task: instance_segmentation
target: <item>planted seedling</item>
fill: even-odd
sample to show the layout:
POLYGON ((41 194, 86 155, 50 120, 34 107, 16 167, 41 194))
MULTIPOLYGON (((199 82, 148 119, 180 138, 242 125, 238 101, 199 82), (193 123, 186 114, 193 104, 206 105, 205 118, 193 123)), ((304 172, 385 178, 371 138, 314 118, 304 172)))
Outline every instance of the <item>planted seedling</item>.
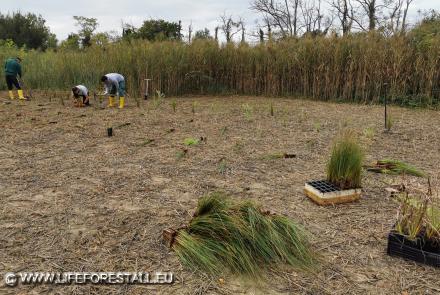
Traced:
POLYGON ((174 113, 176 112, 177 105, 177 101, 176 100, 172 100, 171 105, 172 108, 174 113))
POLYGON ((315 122, 314 125, 314 130, 319 133, 321 129, 321 127, 322 127, 320 122, 315 122))
POLYGON ((248 119, 248 121, 252 120, 253 114, 253 109, 250 105, 246 103, 247 104, 243 104, 242 107, 243 113, 247 121, 248 119))
POLYGON ((375 131, 374 127, 368 127, 363 130, 363 134, 367 139, 371 140, 373 139, 375 135, 375 131))
POLYGON ((219 161, 218 168, 219 169, 217 169, 220 174, 225 174, 227 170, 227 164, 225 159, 223 158, 219 161))
POLYGON ((193 100, 192 105, 191 111, 193 115, 196 113, 196 108, 198 105, 196 101, 194 101, 193 100))
POLYGON ((270 116, 272 116, 273 118, 274 114, 274 109, 273 102, 271 102, 270 105, 270 116))
POLYGON ((228 129, 228 128, 229 127, 225 126, 221 128, 220 132, 223 137, 226 133, 228 129))
POLYGON ((157 110, 163 102, 164 97, 165 99, 165 94, 161 92, 158 90, 156 90, 156 95, 154 96, 153 103, 153 109, 157 110))
POLYGON ((200 141, 199 139, 191 138, 187 138, 184 140, 184 144, 187 146, 190 146, 197 145, 201 142, 200 141))
POLYGON ((394 124, 393 118, 389 115, 388 114, 386 121, 386 131, 389 132, 390 132, 394 124))

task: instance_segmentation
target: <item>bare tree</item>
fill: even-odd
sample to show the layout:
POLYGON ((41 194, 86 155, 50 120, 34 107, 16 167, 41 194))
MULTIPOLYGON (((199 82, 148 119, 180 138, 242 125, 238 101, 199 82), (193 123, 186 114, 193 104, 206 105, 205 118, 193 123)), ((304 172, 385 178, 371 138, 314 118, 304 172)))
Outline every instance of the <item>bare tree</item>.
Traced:
POLYGON ((404 33, 406 31, 407 23, 407 19, 408 11, 410 6, 413 1, 414 0, 405 0, 405 5, 403 9, 403 13, 401 27, 401 33, 404 33))
POLYGON ((333 0, 328 4, 335 10, 337 18, 339 19, 341 26, 343 36, 347 34, 351 31, 353 23, 353 8, 351 4, 351 0, 333 0))
POLYGON ((231 42, 234 36, 235 35, 240 32, 241 28, 241 26, 240 22, 237 22, 233 20, 232 16, 229 16, 225 14, 224 14, 220 17, 221 19, 222 24, 221 28, 225 36, 228 43, 231 42))
POLYGON ((251 8, 259 13, 263 14, 264 18, 270 26, 278 29, 282 37, 293 36, 297 36, 299 29, 299 22, 298 15, 300 7, 301 0, 253 0, 251 8))

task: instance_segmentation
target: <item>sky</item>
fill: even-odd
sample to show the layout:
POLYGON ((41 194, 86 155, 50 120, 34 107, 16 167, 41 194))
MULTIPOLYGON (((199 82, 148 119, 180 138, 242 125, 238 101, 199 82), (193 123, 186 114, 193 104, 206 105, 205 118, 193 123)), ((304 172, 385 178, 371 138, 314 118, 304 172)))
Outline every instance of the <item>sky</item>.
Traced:
MULTIPOLYGON (((48 0, 0 0, 0 12, 4 14, 10 12, 19 11, 40 14, 45 18, 52 32, 56 34, 59 40, 65 39, 69 33, 78 31, 72 16, 76 15, 97 18, 99 25, 97 31, 101 32, 108 31, 116 31, 120 33, 122 21, 139 27, 145 19, 164 19, 170 21, 182 21, 184 31, 191 23, 195 31, 207 27, 212 33, 219 22, 220 15, 225 14, 243 18, 249 28, 253 28, 260 17, 250 9, 250 0, 149 0, 76 0, 72 1, 48 0)), ((413 22, 417 19, 417 11, 431 9, 440 10, 440 0, 414 0, 410 10, 410 17, 413 22)))

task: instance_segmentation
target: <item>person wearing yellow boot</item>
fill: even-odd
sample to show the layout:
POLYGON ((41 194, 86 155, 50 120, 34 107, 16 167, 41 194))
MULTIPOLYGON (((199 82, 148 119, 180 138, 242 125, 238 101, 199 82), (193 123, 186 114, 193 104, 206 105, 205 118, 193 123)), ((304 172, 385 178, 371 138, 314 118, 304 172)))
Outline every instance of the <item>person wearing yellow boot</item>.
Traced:
POLYGON ((10 58, 6 60, 5 67, 5 76, 9 94, 10 99, 14 99, 13 88, 14 85, 17 90, 18 94, 18 98, 21 100, 25 100, 25 98, 23 94, 23 91, 17 78, 17 76, 21 78, 22 74, 21 64, 21 58, 17 57, 18 58, 10 58))
POLYGON ((109 107, 113 107, 114 105, 114 98, 117 94, 119 97, 119 109, 123 109, 125 105, 125 81, 124 77, 120 74, 116 73, 110 73, 101 77, 101 82, 103 82, 105 87, 105 91, 104 95, 109 95, 109 107))

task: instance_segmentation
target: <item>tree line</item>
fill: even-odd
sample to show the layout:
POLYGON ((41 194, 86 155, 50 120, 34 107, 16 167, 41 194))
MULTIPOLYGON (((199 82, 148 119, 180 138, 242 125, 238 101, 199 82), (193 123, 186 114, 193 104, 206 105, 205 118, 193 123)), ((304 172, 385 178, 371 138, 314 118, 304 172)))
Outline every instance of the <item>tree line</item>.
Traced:
MULTIPOLYGON (((224 13, 218 17, 218 23, 213 32, 206 28, 195 31, 192 24, 183 29, 181 21, 167 21, 160 19, 153 19, 145 20, 139 28, 127 23, 122 23, 122 35, 114 31, 108 32, 96 32, 99 24, 96 18, 77 16, 73 17, 78 31, 70 33, 65 41, 59 42, 46 24, 45 20, 42 16, 31 13, 24 14, 17 12, 10 14, 0 14, 0 45, 29 49, 77 49, 86 48, 94 45, 101 46, 111 43, 136 39, 143 39, 151 41, 158 41, 169 40, 191 42, 199 39, 219 41, 220 34, 227 43, 237 41, 243 43, 249 39, 264 42, 271 40, 280 40, 288 38, 298 38, 306 36, 326 36, 330 35, 341 36, 372 31, 378 32, 386 36, 399 35, 405 34, 413 28, 409 28, 408 13, 414 0, 252 0, 250 8, 260 16, 260 21, 251 29, 247 29, 245 20, 241 17, 237 17, 224 13)), ((421 13, 421 19, 415 27, 430 27, 436 32, 440 22, 439 12, 431 10, 421 13)))

